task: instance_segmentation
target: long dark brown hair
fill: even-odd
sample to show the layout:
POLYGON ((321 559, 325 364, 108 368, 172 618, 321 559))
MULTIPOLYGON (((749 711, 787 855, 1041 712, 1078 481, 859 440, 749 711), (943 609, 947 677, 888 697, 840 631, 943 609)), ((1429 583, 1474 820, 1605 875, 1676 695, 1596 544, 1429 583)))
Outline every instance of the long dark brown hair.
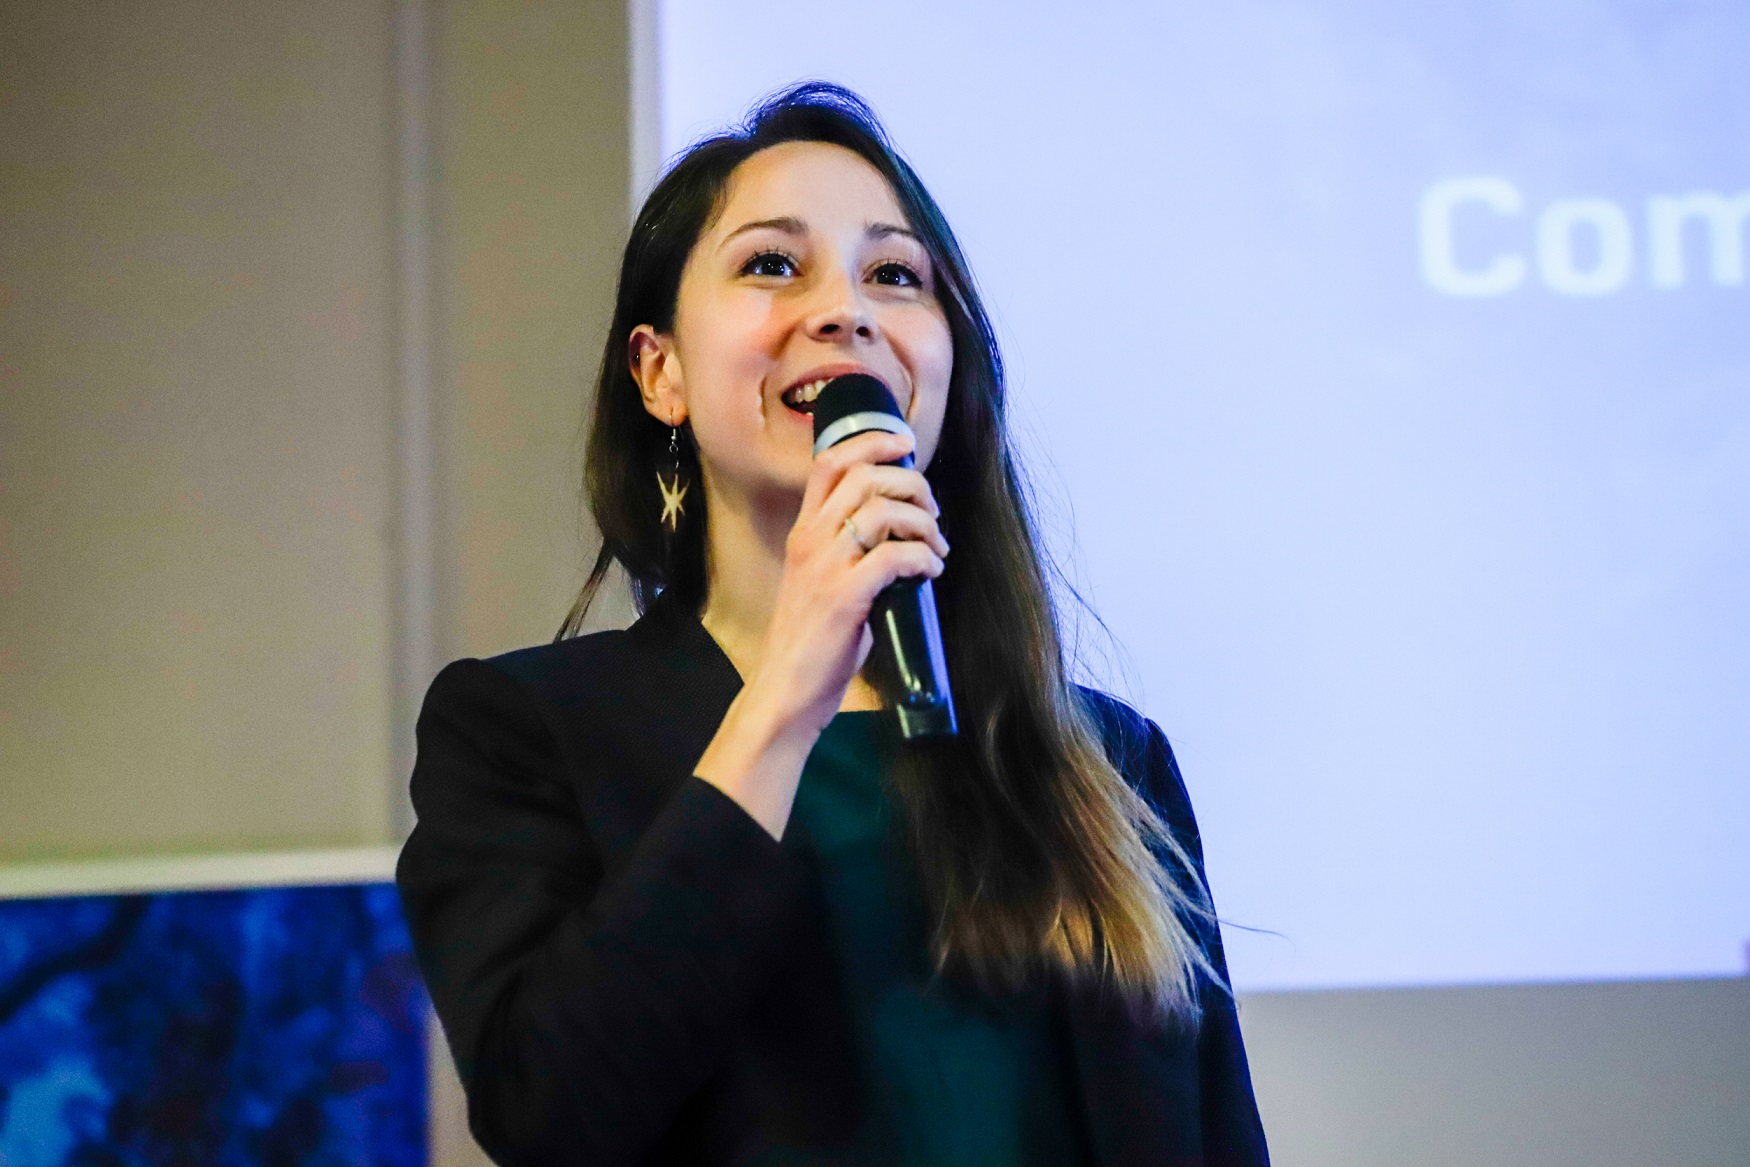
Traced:
MULTIPOLYGON (((605 342, 587 451, 585 490, 604 542, 594 569, 558 635, 576 635, 596 591, 615 562, 627 572, 640 612, 658 596, 698 611, 707 589, 705 505, 691 500, 678 532, 665 536, 656 474, 672 431, 645 411, 629 365, 629 336, 638 324, 672 332, 681 275, 693 246, 714 220, 735 167, 762 149, 788 141, 828 142, 856 152, 884 177, 931 257, 939 299, 951 330, 954 360, 941 439, 926 473, 955 549, 952 565, 936 582, 936 595, 962 733, 945 744, 905 750, 894 778, 932 927, 937 967, 962 970, 986 986, 1017 986, 1047 968, 1117 986, 1132 1002, 1195 1017, 1198 977, 1222 984, 1195 935, 1211 924, 1208 902, 1188 853, 1110 761, 1085 700, 1067 678, 1058 624, 1024 487, 1006 435, 1004 371, 996 339, 957 241, 939 209, 864 101, 840 86, 808 81, 761 102, 742 126, 696 143, 665 173, 636 218, 624 253, 614 317, 605 342)), ((689 440, 682 458, 697 459, 689 440)))

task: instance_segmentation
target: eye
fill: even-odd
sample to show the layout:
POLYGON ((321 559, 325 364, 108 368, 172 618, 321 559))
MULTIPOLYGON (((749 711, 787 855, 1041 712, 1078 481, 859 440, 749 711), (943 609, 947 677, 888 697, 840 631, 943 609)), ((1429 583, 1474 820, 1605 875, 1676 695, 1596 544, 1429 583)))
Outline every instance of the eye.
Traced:
POLYGON ((796 274, 797 265, 791 257, 777 251, 768 251, 755 255, 746 262, 740 270, 741 275, 780 278, 796 274))
POLYGON ((899 287, 913 287, 920 288, 924 285, 922 278, 911 266, 895 261, 880 264, 872 273, 873 282, 880 285, 899 287))

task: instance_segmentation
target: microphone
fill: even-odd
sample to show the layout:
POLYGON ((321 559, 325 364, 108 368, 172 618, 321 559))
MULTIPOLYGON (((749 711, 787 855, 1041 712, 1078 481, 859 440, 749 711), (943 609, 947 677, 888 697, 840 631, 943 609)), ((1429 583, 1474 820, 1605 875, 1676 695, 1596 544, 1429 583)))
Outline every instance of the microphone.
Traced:
MULTIPOLYGON (((921 577, 897 579, 879 593, 873 603, 869 622, 875 640, 871 656, 874 682, 895 711, 902 740, 915 741, 958 733, 931 579, 921 577)), ((860 433, 875 430, 912 434, 888 387, 871 375, 856 373, 836 377, 820 390, 813 412, 814 455, 860 433)), ((894 464, 909 468, 915 464, 909 453, 894 464)))

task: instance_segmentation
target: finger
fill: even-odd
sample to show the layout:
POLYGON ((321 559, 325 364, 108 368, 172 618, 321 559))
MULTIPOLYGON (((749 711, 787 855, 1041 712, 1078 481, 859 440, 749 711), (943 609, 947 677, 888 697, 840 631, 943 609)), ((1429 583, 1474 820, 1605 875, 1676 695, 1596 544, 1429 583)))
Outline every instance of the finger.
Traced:
POLYGON ((851 514, 871 499, 886 498, 916 506, 936 518, 940 513, 928 481, 918 470, 894 466, 856 465, 847 470, 818 511, 825 522, 842 522, 844 516, 851 514))
POLYGON ((949 547, 934 516, 913 503, 885 497, 870 498, 852 513, 850 520, 865 550, 871 549, 880 542, 891 539, 922 541, 929 545, 939 557, 946 557, 949 547))
POLYGON ((904 578, 938 578, 945 567, 944 561, 923 541, 893 540, 881 544, 860 559, 851 569, 851 579, 862 603, 869 604, 880 591, 896 580, 904 578))
POLYGON ((868 431, 841 442, 816 456, 804 494, 802 515, 813 514, 853 467, 896 461, 913 451, 916 441, 908 434, 895 434, 884 431, 868 431))

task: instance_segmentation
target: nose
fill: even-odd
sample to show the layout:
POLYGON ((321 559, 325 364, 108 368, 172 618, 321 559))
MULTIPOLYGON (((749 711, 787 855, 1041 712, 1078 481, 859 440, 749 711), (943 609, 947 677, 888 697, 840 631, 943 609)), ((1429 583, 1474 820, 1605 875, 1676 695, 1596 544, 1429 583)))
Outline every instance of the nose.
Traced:
POLYGON ((854 279, 841 271, 821 280, 816 290, 804 327, 811 338, 830 343, 842 343, 874 340, 878 334, 878 326, 854 279))

